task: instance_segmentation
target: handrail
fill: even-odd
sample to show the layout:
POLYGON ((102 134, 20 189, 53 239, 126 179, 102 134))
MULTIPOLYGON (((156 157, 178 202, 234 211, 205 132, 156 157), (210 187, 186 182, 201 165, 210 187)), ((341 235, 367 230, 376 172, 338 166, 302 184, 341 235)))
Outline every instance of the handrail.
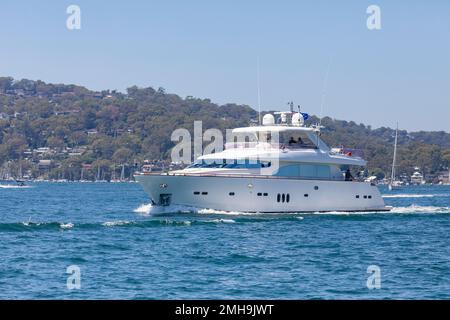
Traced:
POLYGON ((311 149, 311 150, 318 149, 317 146, 309 144, 300 144, 292 145, 280 143, 253 142, 229 142, 225 144, 225 149, 232 149, 245 148, 243 149, 252 148, 259 148, 265 150, 272 149, 279 150, 283 150, 287 149, 288 150, 311 149))
POLYGON ((346 181, 344 178, 340 179, 334 179, 315 177, 290 177, 284 176, 262 175, 240 174, 224 174, 202 173, 171 173, 165 172, 167 173, 145 172, 136 172, 136 175, 142 175, 147 176, 145 175, 162 176, 181 176, 204 177, 217 177, 240 178, 244 178, 267 179, 281 179, 296 180, 300 180, 315 181, 313 180, 321 181, 325 181, 348 182, 364 182, 355 180, 351 181, 346 181))

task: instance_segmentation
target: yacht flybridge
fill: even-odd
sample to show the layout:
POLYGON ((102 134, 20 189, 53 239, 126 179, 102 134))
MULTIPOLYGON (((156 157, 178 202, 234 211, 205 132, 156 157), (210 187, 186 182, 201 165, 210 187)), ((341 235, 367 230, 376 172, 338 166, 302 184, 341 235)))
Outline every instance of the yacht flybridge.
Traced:
POLYGON ((167 206, 173 204, 227 211, 271 213, 344 211, 389 211, 390 207, 386 207, 378 189, 374 184, 357 181, 352 176, 350 169, 365 166, 366 162, 356 151, 339 148, 330 149, 320 138, 321 126, 305 126, 304 121, 307 115, 291 111, 264 115, 261 125, 233 129, 233 141, 226 143, 224 151, 201 156, 192 164, 185 169, 163 173, 139 172, 134 176, 150 196, 154 205, 167 206))

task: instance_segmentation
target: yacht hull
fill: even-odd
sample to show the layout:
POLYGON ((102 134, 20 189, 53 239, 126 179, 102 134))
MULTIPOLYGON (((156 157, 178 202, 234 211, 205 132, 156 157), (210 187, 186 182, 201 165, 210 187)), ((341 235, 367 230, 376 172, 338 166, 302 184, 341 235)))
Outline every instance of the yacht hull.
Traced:
POLYGON ((225 211, 272 213, 303 212, 323 212, 336 211, 359 212, 387 211, 391 209, 386 206, 377 187, 369 183, 363 182, 333 181, 291 179, 259 177, 181 175, 165 175, 144 174, 134 176, 156 205, 181 205, 225 211))

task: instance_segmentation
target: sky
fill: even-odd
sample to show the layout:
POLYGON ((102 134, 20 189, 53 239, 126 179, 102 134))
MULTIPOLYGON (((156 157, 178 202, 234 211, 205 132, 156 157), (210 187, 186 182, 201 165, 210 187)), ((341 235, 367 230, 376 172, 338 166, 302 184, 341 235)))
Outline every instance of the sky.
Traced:
POLYGON ((285 110, 289 101, 301 106, 302 111, 379 127, 394 127, 398 120, 400 128, 411 131, 426 130, 450 130, 450 0, 421 1, 411 0, 276 1, 250 0, 168 0, 160 1, 42 0, 38 1, 0 0, 0 76, 11 76, 18 80, 24 78, 54 83, 79 84, 93 90, 115 89, 123 91, 132 86, 163 88, 184 97, 208 98, 219 104, 231 103, 246 104, 258 109, 258 60, 261 104, 262 110, 285 110), (81 30, 69 30, 66 25, 68 5, 77 4, 81 10, 81 30), (380 6, 381 30, 367 29, 367 8, 371 5, 380 6))

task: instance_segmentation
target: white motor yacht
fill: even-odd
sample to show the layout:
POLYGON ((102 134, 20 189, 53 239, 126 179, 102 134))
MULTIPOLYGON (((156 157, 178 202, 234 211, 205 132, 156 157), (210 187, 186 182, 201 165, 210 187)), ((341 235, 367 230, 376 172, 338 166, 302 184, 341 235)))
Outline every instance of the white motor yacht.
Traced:
POLYGON ((352 177, 351 168, 356 172, 366 165, 366 161, 356 152, 341 148, 331 149, 320 138, 320 126, 305 126, 302 113, 292 112, 279 112, 280 118, 276 120, 273 114, 265 114, 261 125, 233 129, 233 135, 250 137, 247 141, 227 143, 222 152, 203 155, 185 169, 162 173, 144 172, 136 173, 135 178, 149 195, 153 204, 161 206, 180 205, 227 211, 271 213, 344 211, 348 212, 377 211, 389 211, 390 207, 386 206, 377 187, 371 182, 358 181, 352 177))

